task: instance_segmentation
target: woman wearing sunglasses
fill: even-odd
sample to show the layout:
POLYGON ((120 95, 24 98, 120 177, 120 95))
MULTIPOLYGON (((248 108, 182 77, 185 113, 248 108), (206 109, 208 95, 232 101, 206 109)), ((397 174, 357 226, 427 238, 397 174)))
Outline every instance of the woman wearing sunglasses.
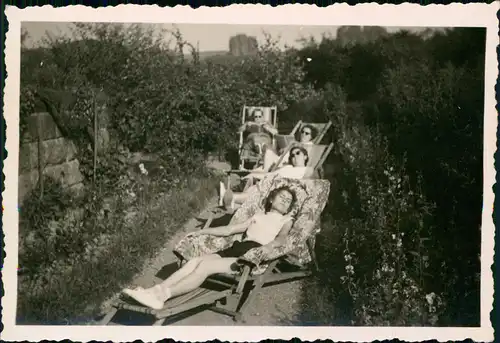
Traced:
POLYGON ((253 112, 251 116, 252 120, 245 123, 240 127, 239 132, 247 132, 247 137, 243 146, 243 151, 256 153, 258 156, 262 156, 266 146, 271 146, 272 142, 272 136, 278 133, 277 129, 267 122, 262 109, 257 108, 253 112))
MULTIPOLYGON (((314 140, 318 133, 317 129, 312 125, 306 124, 302 126, 300 132, 299 130, 298 143, 299 143, 310 152, 310 148, 314 145, 314 140)), ((273 165, 279 160, 279 156, 276 152, 271 149, 266 149, 263 160, 263 165, 261 169, 265 171, 270 170, 273 165)), ((289 159, 289 155, 285 155, 283 159, 285 161, 289 159)), ((282 154, 286 147, 284 147, 278 154, 282 154)))
MULTIPOLYGON (((302 146, 296 146, 292 148, 291 147, 288 159, 288 164, 273 172, 253 172, 243 178, 244 179, 252 178, 260 180, 267 176, 278 175, 283 178, 296 179, 303 179, 312 178, 314 174, 314 168, 308 166, 309 156, 307 149, 302 146)), ((243 203, 246 199, 249 193, 247 192, 232 192, 230 189, 226 190, 224 183, 220 182, 220 194, 219 205, 224 206, 228 209, 234 209, 234 205, 243 203)))

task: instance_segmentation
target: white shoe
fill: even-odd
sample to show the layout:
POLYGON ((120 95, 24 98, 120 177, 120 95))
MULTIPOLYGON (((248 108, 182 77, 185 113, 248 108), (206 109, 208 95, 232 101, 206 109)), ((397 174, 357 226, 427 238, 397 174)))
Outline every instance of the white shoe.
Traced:
POLYGON ((164 302, 153 293, 140 287, 135 289, 124 289, 122 292, 135 300, 143 305, 156 310, 161 310, 164 306, 164 302))

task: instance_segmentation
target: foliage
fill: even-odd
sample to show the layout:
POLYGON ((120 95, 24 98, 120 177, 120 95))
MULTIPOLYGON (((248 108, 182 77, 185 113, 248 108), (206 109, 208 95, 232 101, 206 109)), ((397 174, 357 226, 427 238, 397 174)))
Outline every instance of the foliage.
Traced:
MULTIPOLYGON (((324 91, 325 105, 323 116, 334 121, 332 137, 336 152, 328 162, 333 164, 331 177, 333 189, 329 207, 333 214, 324 217, 324 230, 318 242, 319 256, 322 264, 328 267, 315 285, 327 293, 334 302, 309 311, 323 313, 322 323, 383 325, 477 325, 479 318, 479 259, 481 211, 482 139, 484 56, 484 29, 453 29, 426 39, 407 32, 396 33, 365 44, 345 46, 331 39, 325 39, 319 44, 310 44, 300 52, 302 58, 312 58, 306 69, 306 79, 324 91), (358 61, 367 61, 367 68, 357 66, 358 61), (330 267, 342 261, 344 266, 330 267), (463 52, 459 58, 455 51, 463 52)), ((320 300, 305 295, 304 303, 310 304, 320 300)))
POLYGON ((72 202, 71 196, 63 190, 60 184, 56 181, 50 178, 45 178, 44 183, 43 197, 39 187, 34 188, 21 207, 19 229, 20 244, 19 249, 20 264, 24 270, 28 270, 37 266, 41 266, 49 263, 60 255, 66 247, 65 244, 74 244, 78 247, 79 239, 67 241, 66 243, 66 239, 71 237, 63 237, 68 233, 60 228, 57 220, 62 217, 72 202))
MULTIPOLYGON (((166 240, 178 231, 186 220, 202 209, 213 195, 219 178, 213 175, 199 175, 169 182, 167 188, 163 180, 151 177, 147 169, 145 173, 136 173, 134 177, 122 176, 113 193, 103 194, 99 186, 88 191, 85 198, 71 205, 72 214, 80 208, 80 217, 68 215, 47 225, 40 221, 29 226, 22 224, 21 232, 37 232, 30 238, 21 237, 21 243, 24 248, 20 254, 20 264, 25 267, 19 277, 18 322, 25 324, 80 324, 98 315, 100 303, 124 286, 143 266, 144 261, 161 248, 166 240)), ((44 206, 64 201, 64 193, 47 192, 48 198, 44 199, 44 206)), ((40 213, 21 213, 21 217, 41 217, 40 213)), ((53 212, 52 220, 60 212, 53 212)))

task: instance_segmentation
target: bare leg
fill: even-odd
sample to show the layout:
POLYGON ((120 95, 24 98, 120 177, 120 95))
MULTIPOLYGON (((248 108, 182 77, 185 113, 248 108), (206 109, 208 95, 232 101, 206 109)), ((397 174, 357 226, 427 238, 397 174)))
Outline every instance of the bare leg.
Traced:
POLYGON ((233 199, 235 203, 240 204, 244 203, 247 198, 248 198, 249 194, 247 192, 244 192, 240 193, 233 193, 233 199))
POLYGON ((249 194, 248 192, 234 192, 230 190, 227 190, 224 197, 223 202, 226 209, 234 209, 234 204, 240 204, 244 203, 247 198, 248 198, 249 194))
POLYGON ((163 290, 173 286, 193 272, 202 262, 220 258, 220 256, 216 254, 211 254, 195 258, 189 261, 180 269, 165 280, 160 284, 163 290))
POLYGON ((170 287, 186 278, 197 270, 199 266, 203 262, 220 259, 220 256, 213 254, 193 259, 186 263, 183 267, 173 274, 163 282, 147 289, 138 288, 136 289, 127 289, 123 290, 123 293, 131 297, 140 303, 154 309, 162 309, 165 301, 171 298, 170 287))
POLYGON ((181 295, 189 292, 197 288, 211 275, 219 273, 231 273, 231 265, 235 263, 238 260, 235 258, 222 258, 218 258, 203 260, 192 273, 188 275, 172 287, 170 288, 168 293, 173 297, 181 295))
POLYGON ((202 257, 198 257, 190 260, 179 269, 162 282, 160 285, 167 288, 173 285, 190 273, 197 267, 202 260, 202 257))
POLYGON ((268 149, 265 151, 264 158, 264 165, 263 170, 265 171, 269 171, 270 167, 279 159, 279 157, 272 149, 268 149))

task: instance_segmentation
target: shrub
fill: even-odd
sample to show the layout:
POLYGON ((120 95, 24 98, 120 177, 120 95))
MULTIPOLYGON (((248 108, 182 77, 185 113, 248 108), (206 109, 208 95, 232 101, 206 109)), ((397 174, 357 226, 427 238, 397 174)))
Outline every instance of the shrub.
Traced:
MULTIPOLYGON (((148 175, 142 174, 134 179, 123 176, 113 194, 101 194, 98 187, 87 193, 87 198, 80 205, 83 209, 83 214, 78 220, 55 222, 58 227, 54 240, 68 245, 61 255, 53 256, 50 251, 31 248, 27 256, 21 255, 21 261, 36 263, 41 256, 47 258, 44 264, 30 265, 30 269, 19 277, 18 322, 24 324, 79 324, 88 321, 98 314, 101 302, 127 284, 134 275, 140 271, 145 260, 152 257, 172 235, 178 231, 186 220, 201 210, 214 195, 219 178, 212 175, 200 175, 170 183, 166 188, 160 180, 150 179, 148 175)), ((40 242, 31 246, 38 246, 47 238, 40 235, 40 242)))
MULTIPOLYGON (((122 143, 132 151, 146 151, 159 153, 177 165, 181 162, 190 163, 185 159, 187 155, 196 158, 209 152, 235 148, 242 104, 277 105, 280 112, 296 101, 315 93, 310 86, 302 83, 304 75, 301 63, 294 52, 283 54, 277 47, 277 43, 269 37, 256 55, 233 60, 226 64, 214 63, 210 61, 200 62, 198 54, 183 38, 179 31, 171 32, 176 44, 172 50, 162 42, 164 31, 154 35, 153 28, 136 25, 127 26, 111 24, 75 24, 74 34, 81 41, 73 41, 68 37, 60 37, 49 42, 48 55, 43 67, 64 75, 57 79, 59 88, 78 90, 102 89, 108 98, 108 106, 111 112, 111 125, 122 143), (193 58, 184 57, 186 47, 191 48, 193 58), (92 63, 97 55, 101 57, 102 63, 92 63)), ((37 81, 37 76, 30 75, 24 85, 37 81)), ((72 111, 82 116, 89 111, 72 111)), ((27 60, 25 65, 33 65, 32 61, 27 60)))
MULTIPOLYGON (((425 38, 406 32, 392 34, 366 44, 343 45, 332 39, 325 39, 319 44, 312 42, 300 52, 301 57, 325 63, 309 63, 306 68, 306 79, 323 91, 324 109, 307 117, 320 114, 334 122, 331 138, 335 144, 335 151, 327 162, 333 191, 323 219, 325 228, 318 240, 318 256, 325 269, 316 284, 335 302, 305 312, 329 314, 323 318, 309 319, 323 323, 390 325, 477 325, 479 318, 479 232, 481 199, 484 36, 483 29, 453 29, 425 38), (372 70, 353 67, 365 59, 372 70)), ((307 306, 320 300, 304 295, 307 306)))

